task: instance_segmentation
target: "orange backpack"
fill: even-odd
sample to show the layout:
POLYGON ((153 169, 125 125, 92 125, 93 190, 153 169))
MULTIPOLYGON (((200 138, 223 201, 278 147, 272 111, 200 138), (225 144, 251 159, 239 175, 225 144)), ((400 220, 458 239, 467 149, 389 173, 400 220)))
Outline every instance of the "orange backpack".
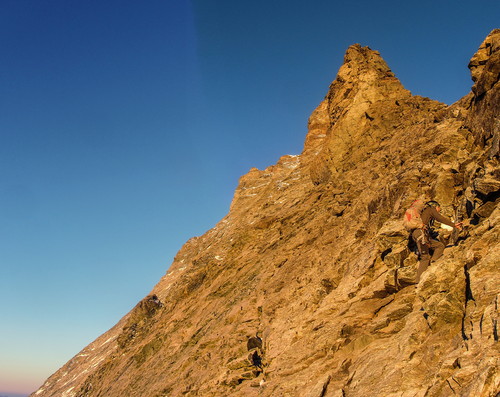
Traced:
POLYGON ((412 203, 411 207, 406 210, 403 220, 403 225, 407 231, 411 231, 415 229, 420 228, 424 226, 421 217, 421 212, 423 209, 425 204, 424 204, 423 200, 417 200, 412 203))

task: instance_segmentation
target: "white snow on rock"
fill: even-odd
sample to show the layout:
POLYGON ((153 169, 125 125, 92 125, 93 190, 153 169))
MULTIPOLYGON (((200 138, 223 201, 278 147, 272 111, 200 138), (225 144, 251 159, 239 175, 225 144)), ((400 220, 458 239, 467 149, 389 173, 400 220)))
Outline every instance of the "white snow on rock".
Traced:
POLYGON ((70 397, 74 396, 74 392, 73 394, 72 391, 74 388, 75 387, 72 387, 62 393, 61 397, 70 397))
POLYGON ((116 338, 116 336, 112 336, 109 338, 100 345, 99 347, 101 347, 108 343, 112 340, 116 338))

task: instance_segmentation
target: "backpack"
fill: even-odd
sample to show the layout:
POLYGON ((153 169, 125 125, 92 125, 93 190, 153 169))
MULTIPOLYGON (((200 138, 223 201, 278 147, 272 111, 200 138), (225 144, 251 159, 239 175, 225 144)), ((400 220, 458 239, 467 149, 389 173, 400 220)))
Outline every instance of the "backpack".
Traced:
POLYGON ((411 207, 407 209, 404 215, 403 221, 403 225, 407 231, 411 231, 418 228, 422 228, 423 224, 421 217, 421 213, 424 207, 424 202, 421 200, 417 200, 412 203, 411 207))

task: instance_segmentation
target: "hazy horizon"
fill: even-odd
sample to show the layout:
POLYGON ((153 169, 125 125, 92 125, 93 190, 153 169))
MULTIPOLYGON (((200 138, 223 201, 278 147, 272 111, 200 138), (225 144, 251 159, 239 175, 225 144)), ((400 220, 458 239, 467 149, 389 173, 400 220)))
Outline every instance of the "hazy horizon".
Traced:
POLYGON ((0 397, 26 397, 31 393, 12 393, 4 391, 0 391, 0 397))

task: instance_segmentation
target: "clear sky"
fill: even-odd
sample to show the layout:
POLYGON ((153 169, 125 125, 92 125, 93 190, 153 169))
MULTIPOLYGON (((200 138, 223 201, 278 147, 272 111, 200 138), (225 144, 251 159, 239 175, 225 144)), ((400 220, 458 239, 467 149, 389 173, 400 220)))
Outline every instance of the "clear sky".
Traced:
POLYGON ((500 1, 481 0, 475 3, 440 0, 403 1, 185 0, 144 1, 120 0, 0 0, 0 392, 31 392, 87 344, 111 327, 153 288, 185 241, 210 229, 227 213, 238 178, 252 167, 264 168, 275 163, 282 154, 300 154, 307 129, 307 118, 323 98, 350 44, 359 43, 378 50, 408 90, 450 104, 471 91, 468 61, 491 29, 500 27, 500 1))

